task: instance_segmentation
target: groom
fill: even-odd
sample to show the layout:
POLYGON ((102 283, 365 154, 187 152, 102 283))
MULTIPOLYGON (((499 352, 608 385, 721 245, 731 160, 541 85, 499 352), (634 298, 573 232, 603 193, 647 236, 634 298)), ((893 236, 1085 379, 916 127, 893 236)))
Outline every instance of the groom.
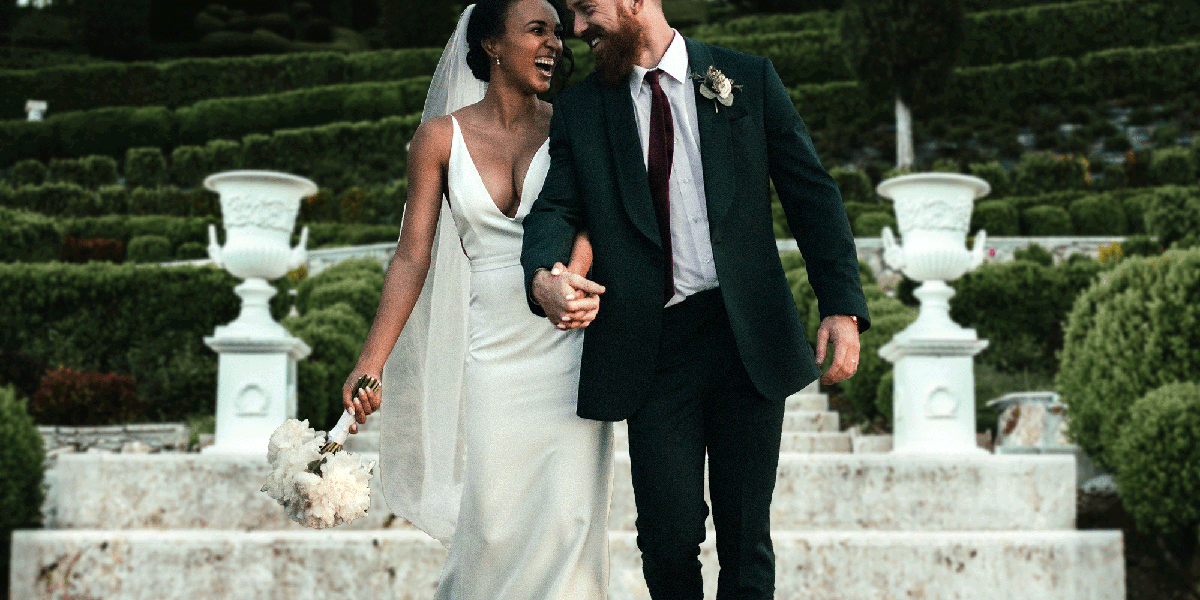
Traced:
POLYGON ((660 0, 568 0, 577 34, 592 47, 597 69, 582 82, 557 96, 550 134, 551 166, 541 193, 524 222, 523 262, 531 309, 565 328, 586 326, 577 414, 587 419, 628 421, 638 535, 645 578, 654 600, 703 598, 698 546, 705 538, 704 468, 706 452, 720 570, 718 599, 773 599, 775 566, 770 536, 769 509, 776 477, 785 398, 817 378, 829 343, 834 345, 833 361, 821 380, 829 385, 854 374, 861 332, 869 326, 852 235, 838 188, 818 160, 806 129, 769 60, 695 42, 680 35, 665 21, 660 0), (781 266, 773 233, 769 189, 772 180, 802 253, 823 315, 814 358, 781 266), (595 256, 589 280, 563 270, 578 230, 587 230, 595 256), (599 308, 590 324, 578 317, 599 298, 599 308))

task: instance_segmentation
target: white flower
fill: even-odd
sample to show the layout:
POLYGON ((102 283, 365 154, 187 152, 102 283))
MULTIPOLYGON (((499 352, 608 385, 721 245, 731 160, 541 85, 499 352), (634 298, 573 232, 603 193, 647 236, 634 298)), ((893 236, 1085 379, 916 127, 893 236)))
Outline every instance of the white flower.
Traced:
POLYGON ((357 454, 344 452, 322 455, 319 450, 325 441, 325 434, 309 428, 307 421, 301 422, 291 419, 282 424, 271 436, 268 447, 268 456, 272 469, 261 489, 283 506, 289 518, 304 525, 320 529, 350 522, 365 515, 370 505, 369 483, 374 462, 365 465, 357 454))
POLYGON ((721 71, 710 65, 705 75, 693 74, 692 78, 701 82, 699 91, 705 98, 715 100, 714 109, 719 112, 718 102, 727 107, 732 105, 734 90, 743 87, 734 84, 732 80, 724 75, 721 71))

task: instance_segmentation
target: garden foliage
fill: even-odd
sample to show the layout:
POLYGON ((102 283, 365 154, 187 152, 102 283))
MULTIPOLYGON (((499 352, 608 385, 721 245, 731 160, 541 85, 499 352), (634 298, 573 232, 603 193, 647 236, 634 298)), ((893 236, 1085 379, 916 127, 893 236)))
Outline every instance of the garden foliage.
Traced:
POLYGON ((1065 340, 1056 381, 1057 390, 1069 408, 1071 438, 1101 465, 1112 469, 1119 463, 1112 451, 1122 425, 1130 420, 1130 408, 1137 399, 1165 384, 1194 380, 1200 369, 1200 248, 1186 251, 1172 250, 1158 257, 1128 258, 1106 273, 1076 299, 1065 328, 1065 340))
POLYGON ((0 387, 0 566, 0 593, 6 592, 8 586, 11 545, 11 534, 14 529, 38 527, 41 520, 41 508, 44 496, 43 485, 45 455, 42 439, 26 409, 26 400, 18 398, 13 386, 0 387))
POLYGON ((45 373, 38 390, 32 397, 29 412, 36 422, 43 425, 62 426, 86 426, 115 425, 137 422, 145 413, 150 404, 138 396, 134 379, 127 375, 82 371, 62 366, 45 373))
POLYGON ((1173 186, 1163 186, 1146 195, 1144 218, 1146 232, 1155 238, 1163 247, 1168 248, 1179 242, 1195 242, 1200 233, 1200 194, 1196 188, 1185 188, 1173 186))
POLYGON ((1194 537, 1200 524, 1200 470, 1200 384, 1193 380, 1168 384, 1153 390, 1135 401, 1129 409, 1129 418, 1119 425, 1119 434, 1110 453, 1115 469, 1114 478, 1121 491, 1121 501, 1142 532, 1170 536, 1186 535, 1194 537))
POLYGON ((63 235, 60 226, 52 219, 41 214, 22 210, 13 210, 0 205, 0 242, 0 262, 39 262, 57 259, 61 253, 63 242, 63 235))

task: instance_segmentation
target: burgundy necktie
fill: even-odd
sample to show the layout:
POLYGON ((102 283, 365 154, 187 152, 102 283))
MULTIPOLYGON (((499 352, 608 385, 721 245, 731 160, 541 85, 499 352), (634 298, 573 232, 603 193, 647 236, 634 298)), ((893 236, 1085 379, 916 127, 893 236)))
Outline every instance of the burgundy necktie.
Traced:
POLYGON ((670 215, 669 181, 673 156, 674 135, 672 114, 668 99, 659 83, 659 74, 663 72, 660 68, 645 73, 645 81, 650 85, 652 92, 652 101, 649 125, 648 172, 649 185, 656 215, 665 258, 664 304, 675 295, 673 276, 673 261, 671 240, 670 215))

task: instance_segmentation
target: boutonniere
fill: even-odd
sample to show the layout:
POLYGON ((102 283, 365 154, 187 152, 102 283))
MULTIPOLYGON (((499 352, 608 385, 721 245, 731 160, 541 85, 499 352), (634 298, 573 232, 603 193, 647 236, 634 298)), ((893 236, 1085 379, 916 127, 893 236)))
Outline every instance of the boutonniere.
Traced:
POLYGON ((710 65, 706 73, 702 75, 697 73, 691 75, 693 79, 701 83, 699 91, 705 98, 714 100, 714 110, 719 113, 719 104, 728 107, 732 105, 734 91, 743 87, 739 85, 735 85, 731 79, 724 75, 721 71, 710 65))

